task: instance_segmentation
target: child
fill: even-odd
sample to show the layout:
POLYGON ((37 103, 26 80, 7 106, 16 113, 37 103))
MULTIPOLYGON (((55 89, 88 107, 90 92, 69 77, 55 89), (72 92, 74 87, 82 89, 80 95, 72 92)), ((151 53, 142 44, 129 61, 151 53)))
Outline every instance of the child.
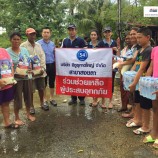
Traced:
POLYGON ((141 126, 141 127, 133 131, 135 134, 139 134, 148 133, 150 130, 149 126, 150 120, 150 110, 152 107, 152 102, 151 100, 144 97, 140 96, 139 91, 136 91, 135 90, 136 86, 139 81, 140 77, 146 72, 148 68, 150 63, 150 59, 152 47, 150 45, 151 32, 149 28, 143 27, 138 30, 137 36, 137 40, 138 44, 142 47, 138 52, 137 56, 136 61, 132 69, 133 70, 137 71, 137 73, 132 84, 129 87, 129 88, 131 92, 135 91, 135 99, 136 109, 135 109, 136 111, 134 117, 132 121, 127 123, 126 126, 129 127, 134 127, 141 126))
MULTIPOLYGON (((153 147, 158 148, 158 91, 154 92, 155 95, 156 93, 156 100, 154 100, 152 101, 153 109, 153 127, 150 133, 150 135, 148 135, 148 136, 144 138, 143 142, 146 143, 153 143, 154 141, 153 147)), ((154 47, 151 54, 151 61, 150 66, 147 72, 146 76, 151 76, 153 73, 153 77, 156 78, 158 78, 158 46, 156 47, 154 47)))

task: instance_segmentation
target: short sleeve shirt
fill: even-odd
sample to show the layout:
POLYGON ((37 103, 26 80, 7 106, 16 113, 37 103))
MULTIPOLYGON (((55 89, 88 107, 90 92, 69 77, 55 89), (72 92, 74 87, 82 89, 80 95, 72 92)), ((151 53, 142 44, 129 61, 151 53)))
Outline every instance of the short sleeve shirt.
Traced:
MULTIPOLYGON (((9 54, 5 49, 1 48, 0 49, 0 61, 4 61, 5 60, 9 61, 9 62, 12 66, 12 61, 10 55, 9 54)), ((7 89, 11 87, 12 87, 12 85, 8 85, 4 87, 3 90, 7 89)), ((0 68, 1 70, 1 66, 0 68)))
MULTIPOLYGON (((15 53, 11 48, 10 46, 8 49, 7 47, 7 51, 10 55, 12 59, 14 66, 14 70, 15 70, 19 62, 19 57, 20 55, 27 59, 28 57, 29 59, 29 53, 27 49, 23 47, 20 47, 20 51, 19 54, 15 53)), ((22 78, 24 79, 16 78, 16 80, 26 80, 29 78, 22 78)))
POLYGON ((76 37, 73 41, 69 40, 71 39, 69 38, 64 39, 62 46, 62 48, 81 48, 85 47, 85 43, 83 39, 79 37, 76 37))
POLYGON ((153 62, 153 77, 158 78, 158 46, 156 47, 155 47, 152 49, 151 58, 153 62))
POLYGON ((42 39, 38 41, 37 41, 42 47, 43 50, 45 54, 46 60, 46 64, 49 64, 54 63, 55 59, 54 58, 55 45, 54 42, 51 41, 47 42, 46 42, 42 39))
MULTIPOLYGON (((150 46, 146 47, 141 53, 141 48, 139 51, 136 58, 136 71, 138 71, 140 67, 141 62, 145 61, 149 61, 151 60, 151 54, 152 48, 153 47, 150 46)), ((150 64, 150 62, 149 63, 146 68, 146 70, 147 70, 150 64)))
POLYGON ((25 57, 28 58, 29 57, 29 53, 26 48, 22 47, 20 47, 20 51, 19 54, 15 53, 11 48, 12 47, 10 47, 6 49, 7 51, 10 55, 12 59, 14 66, 14 71, 16 69, 17 65, 19 62, 19 56, 20 54, 25 57))
MULTIPOLYGON (((104 39, 105 40, 101 40, 98 44, 98 47, 101 48, 110 48, 117 47, 117 44, 115 40, 111 40, 111 42, 110 43, 106 43, 108 42, 104 39)), ((115 56, 117 52, 113 50, 113 53, 115 56)))

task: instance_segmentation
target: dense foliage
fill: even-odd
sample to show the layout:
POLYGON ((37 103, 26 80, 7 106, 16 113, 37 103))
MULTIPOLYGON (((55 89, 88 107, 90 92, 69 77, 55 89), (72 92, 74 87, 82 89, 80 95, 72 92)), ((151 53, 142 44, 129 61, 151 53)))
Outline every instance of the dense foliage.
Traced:
MULTIPOLYGON (((35 28, 38 32, 38 36, 40 36, 40 32, 42 27, 47 26, 51 27, 53 32, 53 37, 58 39, 62 38, 66 36, 66 26, 70 23, 75 23, 78 27, 78 31, 80 36, 84 36, 89 34, 89 31, 93 28, 97 28, 99 32, 100 36, 104 26, 108 25, 112 26, 112 27, 116 36, 118 23, 117 24, 118 17, 118 13, 117 9, 118 7, 117 0, 57 0, 0 0, 0 6, 1 10, 0 15, 0 26, 6 28, 8 34, 14 30, 19 30, 25 37, 25 29, 29 27, 35 28)), ((143 18, 143 6, 152 6, 157 5, 157 0, 121 0, 121 21, 122 31, 128 27, 128 23, 146 25, 150 24, 154 25, 158 25, 158 21, 157 18, 143 18)))

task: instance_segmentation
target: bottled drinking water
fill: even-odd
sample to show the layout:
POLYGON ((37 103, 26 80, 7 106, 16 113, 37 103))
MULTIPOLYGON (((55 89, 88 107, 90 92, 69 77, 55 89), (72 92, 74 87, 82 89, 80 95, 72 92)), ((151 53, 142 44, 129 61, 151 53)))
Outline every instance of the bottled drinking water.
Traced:
POLYGON ((139 85, 140 95, 143 95, 143 86, 145 85, 142 84, 143 80, 142 76, 141 78, 140 76, 139 85))
MULTIPOLYGON (((153 90, 155 90, 152 92, 158 91, 158 78, 155 78, 154 86, 153 90)), ((155 101, 156 98, 156 94, 153 94, 154 98, 155 101)))
POLYGON ((155 100, 156 98, 156 94, 151 94, 156 91, 154 90, 155 82, 155 78, 151 78, 151 82, 150 87, 149 98, 150 96, 151 100, 155 100))
POLYGON ((154 100, 156 99, 156 95, 152 93, 158 90, 158 78, 148 77, 141 77, 139 81, 140 92, 140 96, 141 95, 149 99, 154 100))
MULTIPOLYGON (((124 71, 123 78, 124 89, 129 91, 129 85, 134 81, 134 77, 135 77, 137 72, 133 71, 126 71, 125 73, 124 71)), ((137 84, 136 89, 137 91, 139 87, 139 86, 137 84)))

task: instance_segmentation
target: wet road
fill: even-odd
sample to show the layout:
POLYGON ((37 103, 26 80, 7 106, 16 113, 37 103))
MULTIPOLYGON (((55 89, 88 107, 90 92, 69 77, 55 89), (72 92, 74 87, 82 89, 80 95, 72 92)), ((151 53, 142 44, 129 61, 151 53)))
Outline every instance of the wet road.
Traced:
MULTIPOLYGON (((154 158, 158 157, 158 151, 154 150, 151 145, 144 145, 142 142, 143 136, 135 136, 132 131, 132 129, 126 129, 125 124, 126 120, 121 118, 114 108, 106 113, 103 112, 100 107, 96 108, 92 108, 88 106, 89 100, 87 97, 86 100, 87 106, 68 106, 67 103, 61 103, 65 99, 70 99, 66 96, 57 96, 56 99, 58 103, 57 107, 50 106, 50 110, 46 112, 41 110, 38 105, 38 101, 35 101, 36 109, 36 114, 37 120, 33 123, 26 120, 24 115, 25 113, 23 110, 21 113, 22 118, 26 121, 26 125, 17 130, 5 130, 2 125, 2 117, 0 114, 0 124, 1 122, 0 132, 2 136, 0 142, 0 158, 154 158)), ((120 104, 119 96, 115 95, 114 101, 116 106, 115 108, 120 104)))

